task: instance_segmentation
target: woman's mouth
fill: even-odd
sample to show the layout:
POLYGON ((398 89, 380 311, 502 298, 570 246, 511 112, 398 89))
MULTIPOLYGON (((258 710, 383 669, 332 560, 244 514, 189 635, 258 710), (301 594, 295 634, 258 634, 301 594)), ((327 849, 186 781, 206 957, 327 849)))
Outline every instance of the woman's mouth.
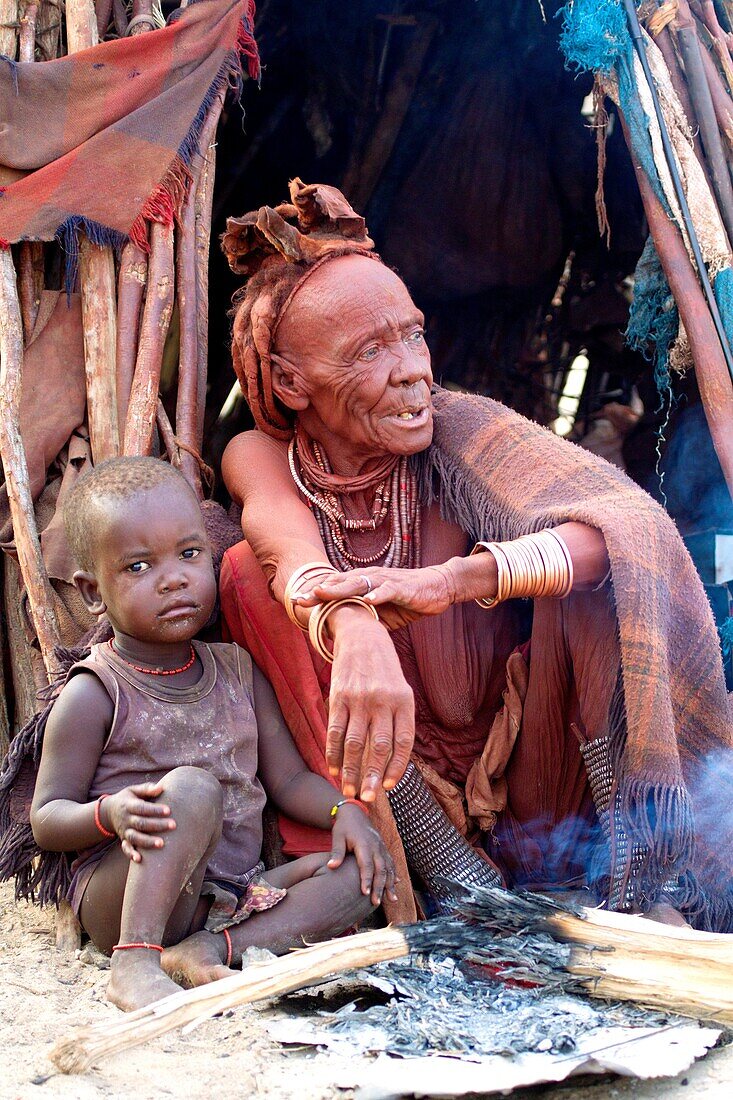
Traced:
POLYGON ((426 423, 429 417, 430 412, 427 406, 422 406, 418 408, 411 408, 405 409, 398 413, 390 415, 389 419, 398 421, 402 425, 410 424, 412 426, 418 426, 426 423))

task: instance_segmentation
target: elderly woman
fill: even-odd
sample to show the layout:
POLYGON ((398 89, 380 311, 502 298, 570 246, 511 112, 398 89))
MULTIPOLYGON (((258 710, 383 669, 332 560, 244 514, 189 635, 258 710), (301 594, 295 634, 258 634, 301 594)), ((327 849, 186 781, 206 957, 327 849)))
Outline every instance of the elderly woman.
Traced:
MULTIPOLYGON (((673 525, 663 511, 620 472, 489 399, 447 393, 434 386, 421 316, 402 281, 377 258, 363 222, 338 191, 292 181, 290 202, 229 221, 223 244, 232 268, 249 278, 234 302, 233 362, 258 427, 232 440, 222 466, 229 493, 241 506, 245 542, 228 551, 221 573, 222 610, 230 635, 249 649, 270 679, 307 765, 341 782, 344 798, 360 796, 400 852, 392 812, 412 868, 439 893, 440 876, 543 887, 586 886, 611 908, 681 914, 702 929, 727 930, 733 925, 730 826, 710 804, 711 790, 730 807, 730 726, 717 638, 703 589, 673 525)), ((328 844, 282 821, 286 853, 299 854, 328 844)), ((412 916, 407 891, 392 918, 412 916)))

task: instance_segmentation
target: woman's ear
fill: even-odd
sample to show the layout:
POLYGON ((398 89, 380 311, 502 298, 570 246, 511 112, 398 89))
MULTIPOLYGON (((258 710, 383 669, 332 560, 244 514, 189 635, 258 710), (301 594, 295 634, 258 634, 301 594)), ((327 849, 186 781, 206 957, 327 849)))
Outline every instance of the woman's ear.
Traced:
POLYGON ((101 596, 96 578, 92 573, 84 571, 76 571, 73 575, 73 579, 87 608, 91 614, 98 617, 107 611, 106 606, 101 596))
POLYGON ((286 359, 277 354, 271 354, 271 370, 272 388, 275 395, 286 407, 297 412, 303 412, 309 405, 309 399, 302 387, 300 378, 286 359))

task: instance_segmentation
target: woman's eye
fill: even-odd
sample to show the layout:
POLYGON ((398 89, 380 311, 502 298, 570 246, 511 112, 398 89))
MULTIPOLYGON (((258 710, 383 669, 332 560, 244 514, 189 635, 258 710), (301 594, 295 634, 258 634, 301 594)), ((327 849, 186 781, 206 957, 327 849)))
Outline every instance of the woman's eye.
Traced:
POLYGON ((181 557, 185 560, 191 560, 197 557, 201 552, 199 548, 188 548, 182 552, 181 557))
POLYGON ((375 360, 379 353, 379 348, 376 344, 368 348, 359 356, 360 360, 368 362, 375 360))
POLYGON ((128 571, 134 574, 139 574, 147 570, 149 567, 148 563, 143 561, 139 561, 132 563, 127 567, 128 571))
POLYGON ((409 334, 406 338, 406 341, 411 344, 416 346, 422 344, 424 341, 424 330, 421 329, 409 334))

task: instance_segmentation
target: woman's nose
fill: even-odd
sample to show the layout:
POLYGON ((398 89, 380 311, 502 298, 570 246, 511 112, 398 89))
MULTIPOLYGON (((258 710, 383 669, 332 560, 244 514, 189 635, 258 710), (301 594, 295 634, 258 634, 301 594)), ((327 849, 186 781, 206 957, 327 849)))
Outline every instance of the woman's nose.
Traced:
POLYGON ((392 384, 412 385, 426 379, 430 376, 430 357, 426 354, 416 355, 414 351, 406 347, 402 341, 395 351, 395 361, 392 371, 392 384))

